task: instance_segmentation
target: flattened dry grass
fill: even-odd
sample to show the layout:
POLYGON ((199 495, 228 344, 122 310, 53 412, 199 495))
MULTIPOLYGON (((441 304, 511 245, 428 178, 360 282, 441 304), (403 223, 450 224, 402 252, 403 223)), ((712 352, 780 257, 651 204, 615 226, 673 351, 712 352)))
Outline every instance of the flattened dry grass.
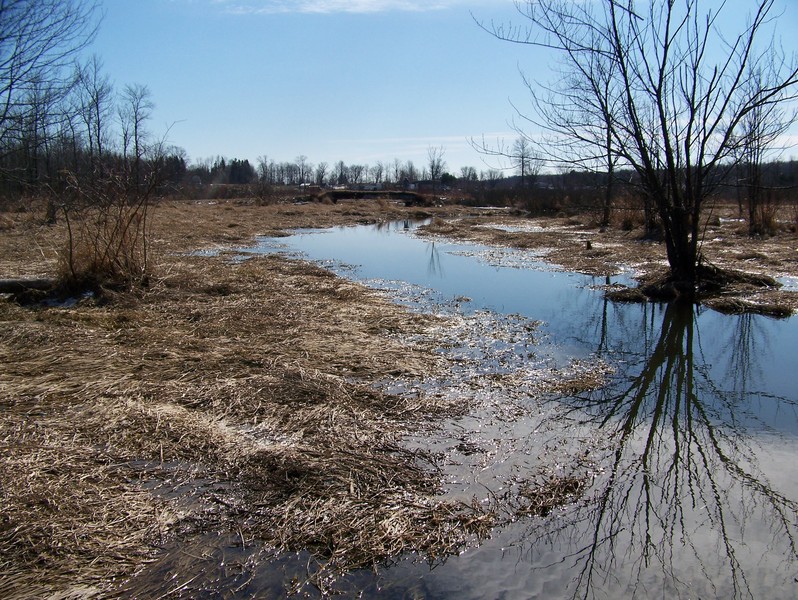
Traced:
POLYGON ((541 482, 537 482, 533 485, 526 484, 521 490, 519 496, 521 500, 517 509, 518 515, 526 515, 545 516, 565 503, 575 501, 581 497, 587 486, 587 477, 581 476, 565 475, 567 476, 552 476, 541 482))
POLYGON ((150 557, 152 545, 160 539, 174 520, 174 516, 165 502, 129 485, 123 472, 79 438, 65 435, 63 420, 51 415, 42 418, 48 410, 31 402, 24 414, 5 415, 0 435, 3 458, 0 479, 0 555, 0 595, 5 598, 43 598, 60 591, 67 597, 92 597, 100 593, 99 583, 116 573, 130 571, 150 557))
POLYGON ((355 446, 334 445, 323 449, 304 447, 301 452, 280 456, 270 452, 253 456, 246 471, 259 477, 265 464, 270 472, 283 474, 282 485, 250 503, 262 507, 267 518, 260 520, 255 532, 258 537, 272 537, 280 548, 306 548, 325 561, 325 568, 335 570, 375 567, 380 561, 412 550, 420 552, 430 559, 446 556, 461 548, 470 535, 485 537, 495 523, 495 515, 477 506, 469 506, 437 499, 438 483, 418 462, 418 458, 399 446, 384 443, 368 456, 369 464, 363 465, 364 454, 355 446), (266 532, 258 528, 264 526, 272 528, 266 532))
POLYGON ((393 374, 421 376, 442 366, 431 350, 402 343, 396 333, 424 328, 429 318, 408 313, 359 286, 307 264, 276 257, 258 257, 240 264, 217 258, 163 254, 158 281, 137 295, 120 295, 101 305, 88 300, 71 308, 22 307, 10 302, 0 303, 1 469, 0 596, 9 599, 57 594, 112 597, 117 584, 156 555, 160 543, 182 533, 227 530, 282 549, 311 549, 330 573, 372 565, 410 549, 435 556, 449 552, 473 535, 486 535, 493 518, 480 508, 441 500, 437 472, 427 457, 402 447, 401 436, 425 421, 453 413, 452 401, 387 395, 374 389, 369 382, 393 374))
MULTIPOLYGON (((268 255, 237 263, 228 256, 204 257, 185 253, 203 247, 222 249, 248 244, 255 234, 275 234, 285 227, 320 226, 418 216, 411 210, 360 203, 317 206, 192 205, 166 203, 154 209, 152 249, 157 269, 150 288, 81 302, 70 308, 25 307, 2 300, 0 309, 0 597, 114 597, 135 587, 135 575, 167 544, 193 534, 231 532, 247 546, 253 542, 287 550, 310 550, 318 563, 315 579, 321 589, 339 572, 373 566, 411 550, 432 559, 456 552, 471 540, 487 535, 498 519, 495 507, 446 499, 433 457, 403 445, 403 435, 466 408, 455 394, 387 394, 372 384, 396 376, 407 380, 439 377, 448 364, 433 348, 435 334, 444 324, 438 318, 412 314, 358 285, 309 264, 268 255)), ((14 214, 0 231, 3 275, 54 275, 62 229, 42 227, 32 214, 14 214)), ((534 514, 530 497, 519 514, 534 514)), ((565 485, 566 499, 579 491, 565 485)))

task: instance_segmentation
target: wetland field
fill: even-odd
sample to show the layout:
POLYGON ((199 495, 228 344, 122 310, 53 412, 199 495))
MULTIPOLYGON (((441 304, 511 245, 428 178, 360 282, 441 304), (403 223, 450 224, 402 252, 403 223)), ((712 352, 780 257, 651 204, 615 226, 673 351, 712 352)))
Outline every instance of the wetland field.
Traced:
MULTIPOLYGON (((792 598, 798 594, 798 321, 798 240, 794 218, 777 237, 750 239, 733 206, 718 208, 704 230, 703 252, 710 265, 774 278, 780 286, 754 287, 742 280, 698 305, 613 302, 605 296, 665 269, 664 248, 631 230, 597 228, 591 214, 533 218, 510 211, 457 206, 407 207, 385 201, 260 205, 243 202, 164 201, 151 208, 149 238, 152 272, 146 288, 66 298, 1 297, 0 305, 0 598, 278 598, 287 597, 440 598, 792 598)), ((64 224, 45 225, 43 210, 0 211, 0 279, 55 277, 66 234, 64 224)))

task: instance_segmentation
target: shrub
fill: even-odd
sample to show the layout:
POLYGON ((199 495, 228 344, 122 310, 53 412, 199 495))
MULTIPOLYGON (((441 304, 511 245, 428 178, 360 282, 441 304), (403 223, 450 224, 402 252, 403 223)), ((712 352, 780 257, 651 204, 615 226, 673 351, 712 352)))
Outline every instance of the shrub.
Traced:
POLYGON ((154 181, 135 186, 127 175, 111 175, 83 181, 69 172, 65 191, 59 206, 65 217, 68 235, 60 260, 59 284, 66 289, 128 288, 134 285, 146 285, 149 277, 149 261, 147 240, 148 212, 154 181))

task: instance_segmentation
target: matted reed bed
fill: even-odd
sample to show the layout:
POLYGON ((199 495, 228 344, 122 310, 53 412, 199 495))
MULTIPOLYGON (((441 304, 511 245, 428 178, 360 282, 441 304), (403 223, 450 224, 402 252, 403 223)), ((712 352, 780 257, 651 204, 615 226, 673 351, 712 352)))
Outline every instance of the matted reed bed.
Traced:
POLYGON ((422 317, 410 316, 359 287, 306 264, 270 257, 235 265, 220 259, 184 257, 171 263, 169 276, 140 298, 120 297, 110 306, 83 305, 72 308, 27 308, 4 302, 0 327, 3 395, 0 439, 3 449, 0 551, 5 562, 0 581, 2 597, 27 593, 33 582, 59 589, 65 580, 106 589, 112 578, 132 573, 138 562, 154 554, 161 540, 183 526, 196 530, 234 523, 243 533, 288 548, 310 547, 343 567, 370 564, 406 547, 442 551, 486 525, 472 509, 435 500, 435 471, 422 457, 402 449, 397 440, 413 423, 445 414, 454 407, 384 395, 352 377, 358 374, 425 371, 436 361, 419 348, 401 347, 379 333, 423 326, 422 317), (141 484, 182 477, 181 503, 143 491, 141 484), (227 499, 204 497, 203 484, 192 489, 192 480, 228 482, 227 499))
MULTIPOLYGON (((270 255, 239 262, 226 255, 194 256, 184 252, 198 247, 234 245, 254 234, 313 221, 313 207, 261 208, 187 205, 161 206, 154 216, 153 249, 159 259, 149 288, 78 300, 75 305, 47 306, 0 302, 0 598, 70 598, 115 597, 163 547, 197 533, 231 533, 245 546, 255 543, 279 549, 311 552, 317 563, 315 583, 323 589, 336 573, 373 566, 411 550, 431 560, 456 552, 472 540, 486 536, 501 518, 497 505, 446 497, 434 455, 403 445, 403 438, 470 408, 455 394, 388 394, 373 384, 390 378, 433 379, 447 369, 446 358, 436 351, 433 333, 446 325, 441 318, 411 313, 369 290, 309 264, 270 255)), ((45 228, 31 215, 13 215, 0 237, 5 268, 33 275, 51 274, 57 263, 58 228, 45 228)), ((375 218, 379 207, 318 207, 317 225, 375 218)), ((572 501, 580 486, 563 486, 562 501, 572 501)), ((534 492, 527 490, 523 514, 533 514, 534 492)), ((548 493, 538 513, 548 512, 558 501, 548 493)), ((412 213, 390 208, 390 217, 412 213)))

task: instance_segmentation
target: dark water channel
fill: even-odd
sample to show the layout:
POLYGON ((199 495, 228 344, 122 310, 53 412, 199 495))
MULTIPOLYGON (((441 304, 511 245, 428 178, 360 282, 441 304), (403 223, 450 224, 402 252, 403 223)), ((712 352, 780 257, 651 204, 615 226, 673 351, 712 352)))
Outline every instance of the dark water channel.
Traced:
MULTIPOLYGON (((434 565, 408 557, 375 573, 354 573, 340 584, 345 595, 387 598, 479 599, 484 598, 798 598, 798 316, 781 321, 754 315, 728 316, 692 306, 608 304, 599 288, 613 281, 558 271, 531 253, 421 239, 412 233, 412 225, 399 223, 381 227, 360 227, 298 232, 287 238, 263 240, 256 252, 293 252, 390 293, 421 310, 461 312, 467 327, 470 319, 488 313, 504 325, 538 319, 534 352, 509 343, 513 370, 564 369, 576 359, 587 362, 599 359, 614 369, 607 385, 595 391, 541 398, 529 393, 525 377, 518 377, 514 400, 530 409, 524 418, 463 419, 456 424, 477 450, 448 458, 457 466, 449 472, 451 488, 466 495, 479 494, 550 460, 566 471, 583 457, 593 481, 581 501, 544 517, 524 519, 499 528, 490 539, 434 565)), ((231 596, 280 597, 279 573, 289 577, 302 556, 280 558, 231 596)))

